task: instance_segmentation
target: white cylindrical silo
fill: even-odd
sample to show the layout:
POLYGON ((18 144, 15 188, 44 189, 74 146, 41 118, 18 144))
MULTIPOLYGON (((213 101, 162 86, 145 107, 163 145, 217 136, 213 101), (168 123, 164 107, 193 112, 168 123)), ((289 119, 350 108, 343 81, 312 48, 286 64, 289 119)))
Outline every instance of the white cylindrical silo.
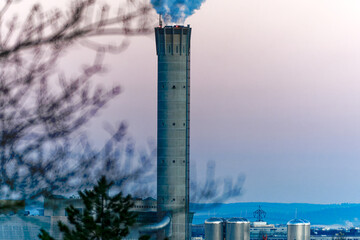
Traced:
POLYGON ((226 221, 226 240, 250 240, 250 223, 247 219, 243 218, 231 218, 226 221))
POLYGON ((205 240, 224 240, 224 235, 223 237, 224 231, 224 226, 223 221, 221 218, 217 218, 213 217, 214 218, 207 219, 205 222, 205 240))
POLYGON ((310 222, 306 220, 302 219, 293 219, 287 223, 287 240, 310 240, 310 222))

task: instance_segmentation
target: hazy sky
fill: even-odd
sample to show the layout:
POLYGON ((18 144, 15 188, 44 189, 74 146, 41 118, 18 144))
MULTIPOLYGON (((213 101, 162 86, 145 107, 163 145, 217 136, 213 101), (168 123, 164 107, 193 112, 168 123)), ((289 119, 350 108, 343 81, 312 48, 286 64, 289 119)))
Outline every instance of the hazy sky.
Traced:
MULTIPOLYGON (((214 160, 217 165, 217 177, 245 175, 244 193, 237 201, 306 202, 317 203, 360 202, 360 9, 360 0, 340 0, 207 0, 200 10, 185 22, 193 27, 191 65, 191 162, 196 162, 199 178, 208 160, 214 160)), ((156 57, 154 35, 133 39, 128 50, 120 55, 108 56, 106 60, 109 72, 100 78, 107 84, 120 83, 125 91, 103 113, 100 121, 118 122, 125 119, 130 125, 130 134, 142 145, 149 139, 156 139, 156 57)))

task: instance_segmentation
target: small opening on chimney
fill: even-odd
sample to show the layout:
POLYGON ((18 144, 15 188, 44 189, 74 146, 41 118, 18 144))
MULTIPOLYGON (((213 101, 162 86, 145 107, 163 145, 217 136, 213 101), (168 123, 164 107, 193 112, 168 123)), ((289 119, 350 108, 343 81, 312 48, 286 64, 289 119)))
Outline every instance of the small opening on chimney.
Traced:
POLYGON ((173 123, 173 127, 174 126, 177 124, 173 123))
POLYGON ((173 198, 172 201, 175 201, 175 198, 173 198))
POLYGON ((173 160, 173 163, 175 163, 175 160, 173 160))
POLYGON ((173 85, 172 89, 176 89, 176 87, 177 86, 173 85))
POLYGON ((182 87, 185 88, 185 86, 182 87))

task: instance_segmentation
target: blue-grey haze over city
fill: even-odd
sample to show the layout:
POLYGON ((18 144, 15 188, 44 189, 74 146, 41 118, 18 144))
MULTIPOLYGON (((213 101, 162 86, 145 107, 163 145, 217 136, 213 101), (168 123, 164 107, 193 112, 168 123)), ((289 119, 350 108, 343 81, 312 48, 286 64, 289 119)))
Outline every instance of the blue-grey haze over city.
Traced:
MULTIPOLYGON (((358 175, 360 152, 360 92, 360 46, 359 17, 360 3, 356 1, 316 0, 291 1, 285 0, 262 1, 254 0, 208 0, 184 22, 193 28, 191 51, 191 139, 190 158, 193 172, 196 164, 196 174, 198 179, 204 176, 207 161, 216 162, 216 176, 220 178, 242 175, 246 178, 241 196, 229 201, 256 202, 288 202, 325 203, 359 202, 360 196, 358 175)), ((124 120, 130 124, 129 132, 140 146, 146 146, 147 141, 156 141, 156 59, 154 36, 130 38, 130 45, 126 51, 118 55, 107 56, 106 63, 109 71, 96 79, 106 85, 121 84, 123 93, 88 126, 93 142, 100 142, 105 135, 102 126, 103 121, 114 123, 124 120)), ((63 66, 71 69, 72 63, 86 58, 88 52, 79 50, 70 54, 63 66)))

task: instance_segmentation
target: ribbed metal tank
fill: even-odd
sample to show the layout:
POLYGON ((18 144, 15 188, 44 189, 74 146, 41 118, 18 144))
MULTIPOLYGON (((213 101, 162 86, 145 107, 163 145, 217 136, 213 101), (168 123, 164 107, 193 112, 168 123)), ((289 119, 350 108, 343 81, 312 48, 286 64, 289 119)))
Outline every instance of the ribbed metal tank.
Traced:
POLYGON ((243 218, 231 218, 226 221, 226 240, 250 240, 250 223, 247 219, 243 218))
POLYGON ((310 240, 310 222, 306 220, 302 219, 293 219, 287 223, 287 240, 310 240))
POLYGON ((224 221, 220 218, 214 218, 216 217, 208 219, 205 222, 205 240, 224 240, 224 221))
MULTIPOLYGON (((189 211, 189 143, 190 121, 190 44, 191 28, 188 26, 167 26, 155 28, 156 44, 158 59, 158 85, 157 118, 157 198, 158 220, 160 221, 167 214, 171 214, 171 240, 190 240, 189 211)), ((158 239, 166 239, 163 231, 158 232, 158 239)))

